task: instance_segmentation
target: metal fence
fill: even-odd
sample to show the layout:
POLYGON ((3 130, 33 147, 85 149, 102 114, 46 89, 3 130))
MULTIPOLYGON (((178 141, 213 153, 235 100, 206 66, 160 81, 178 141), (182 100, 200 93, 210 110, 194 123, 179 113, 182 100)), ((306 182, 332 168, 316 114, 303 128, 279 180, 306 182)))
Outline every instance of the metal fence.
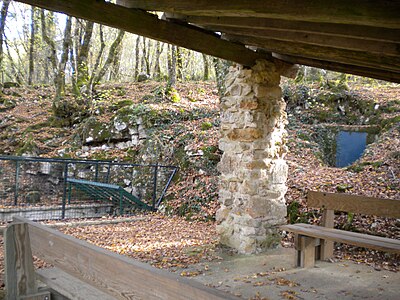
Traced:
POLYGON ((108 214, 116 213, 111 201, 105 201, 94 194, 88 193, 68 185, 67 180, 69 178, 87 181, 105 183, 119 186, 145 203, 155 209, 159 206, 177 170, 177 167, 154 164, 148 165, 115 162, 111 161, 81 160, 54 158, 42 158, 7 156, 0 156, 0 221, 9 221, 13 215, 20 215, 35 220, 51 219, 99 217, 108 214))

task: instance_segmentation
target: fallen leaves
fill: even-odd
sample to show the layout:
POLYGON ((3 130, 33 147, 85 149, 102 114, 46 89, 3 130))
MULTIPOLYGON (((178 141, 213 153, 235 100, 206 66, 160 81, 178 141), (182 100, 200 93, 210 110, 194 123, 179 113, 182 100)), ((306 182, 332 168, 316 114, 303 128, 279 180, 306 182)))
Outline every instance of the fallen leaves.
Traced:
MULTIPOLYGON (((217 242, 217 238, 213 223, 187 221, 183 218, 177 217, 166 217, 160 214, 152 214, 140 220, 125 223, 77 227, 63 227, 59 229, 65 233, 71 235, 112 251, 147 262, 158 268, 184 268, 191 264, 197 263, 201 260, 212 260, 217 258, 214 255, 214 249, 217 242)), ((193 276, 193 274, 184 274, 181 276, 193 276)))

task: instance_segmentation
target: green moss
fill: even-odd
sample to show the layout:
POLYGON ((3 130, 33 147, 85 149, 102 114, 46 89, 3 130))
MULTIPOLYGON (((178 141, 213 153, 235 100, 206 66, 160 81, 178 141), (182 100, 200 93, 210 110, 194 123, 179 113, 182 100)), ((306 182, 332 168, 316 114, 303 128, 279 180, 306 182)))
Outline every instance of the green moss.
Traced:
POLYGON ((340 184, 336 186, 336 190, 340 193, 343 193, 353 188, 353 186, 345 184, 340 184))
POLYGON ((0 112, 6 111, 11 109, 17 106, 16 101, 8 99, 6 99, 2 98, 1 100, 0 98, 0 112))
POLYGON ((174 92, 170 92, 169 97, 170 95, 170 100, 175 103, 177 103, 181 101, 181 98, 178 92, 176 91, 172 91, 174 92))
POLYGON ((368 167, 378 168, 384 165, 384 162, 380 161, 371 162, 369 161, 365 161, 367 162, 357 163, 359 164, 354 164, 346 168, 346 170, 358 173, 364 171, 365 168, 368 167))
POLYGON ((39 149, 36 143, 32 134, 30 133, 29 133, 20 144, 20 146, 16 151, 16 155, 30 154, 34 154, 38 152, 39 149))
POLYGON ((382 120, 381 124, 383 128, 388 129, 394 125, 398 123, 400 123, 400 116, 396 116, 392 118, 389 118, 382 120))
POLYGON ((112 109, 117 110, 121 109, 121 108, 129 106, 134 105, 134 101, 130 99, 123 99, 125 100, 121 100, 117 102, 112 105, 112 109))
POLYGON ((213 124, 212 123, 207 121, 208 122, 203 122, 201 125, 201 129, 204 130, 208 130, 212 128, 213 126, 213 124))

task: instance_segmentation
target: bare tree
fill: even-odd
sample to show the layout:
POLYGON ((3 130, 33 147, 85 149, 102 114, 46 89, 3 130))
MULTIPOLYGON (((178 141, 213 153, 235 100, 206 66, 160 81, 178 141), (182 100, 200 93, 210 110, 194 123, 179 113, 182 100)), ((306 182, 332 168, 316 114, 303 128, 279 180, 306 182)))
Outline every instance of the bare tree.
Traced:
POLYGON ((168 79, 167 86, 170 87, 174 87, 176 84, 176 78, 177 80, 176 71, 177 60, 176 57, 176 49, 177 47, 173 45, 169 45, 168 48, 169 48, 168 55, 168 79))
POLYGON ((33 81, 34 69, 34 50, 35 46, 36 24, 36 20, 35 13, 36 9, 33 5, 31 8, 31 24, 30 33, 29 52, 29 61, 28 80, 28 85, 32 85, 33 81))
POLYGON ((66 65, 68 58, 70 43, 71 39, 72 17, 67 17, 66 26, 65 24, 64 34, 60 59, 58 62, 57 49, 55 43, 53 39, 49 37, 47 30, 46 18, 44 10, 42 8, 41 13, 41 19, 42 33, 43 39, 47 44, 50 48, 50 60, 53 68, 54 76, 54 81, 56 92, 54 104, 55 108, 57 108, 58 102, 65 94, 65 73, 66 65))
POLYGON ((210 76, 209 75, 209 64, 207 55, 203 54, 202 55, 204 66, 203 80, 206 81, 208 81, 210 76))
POLYGON ((140 55, 139 51, 140 41, 140 36, 137 36, 136 40, 135 51, 135 64, 134 75, 134 79, 137 80, 140 70, 140 55))
POLYGON ((163 46, 158 40, 156 43, 156 51, 154 61, 155 59, 154 65, 153 78, 157 80, 160 80, 161 78, 160 57, 164 47, 163 46))
POLYGON ((1 8, 0 17, 0 65, 1 71, 3 68, 3 50, 4 36, 4 32, 8 10, 10 2, 10 0, 4 0, 1 8))
POLYGON ((118 30, 118 32, 117 36, 111 45, 108 54, 107 58, 104 64, 100 70, 95 74, 92 75, 90 85, 93 89, 94 86, 99 83, 109 69, 114 60, 117 53, 117 50, 122 42, 123 38, 126 32, 122 30, 118 30))

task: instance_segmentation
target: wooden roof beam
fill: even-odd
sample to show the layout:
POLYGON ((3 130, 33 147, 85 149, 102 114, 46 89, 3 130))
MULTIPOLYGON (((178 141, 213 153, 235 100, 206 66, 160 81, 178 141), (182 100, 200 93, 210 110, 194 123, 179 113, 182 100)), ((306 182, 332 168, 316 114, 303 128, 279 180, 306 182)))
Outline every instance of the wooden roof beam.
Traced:
POLYGON ((117 0, 118 3, 127 7, 141 9, 151 11, 159 11, 192 15, 217 16, 263 17, 290 20, 333 23, 368 25, 389 28, 400 28, 400 1, 382 0, 378 1, 368 0, 326 0, 322 1, 308 0, 299 1, 297 0, 288 0, 284 1, 280 0, 255 0, 251 1, 235 0, 201 0, 197 1, 187 0, 117 0))
POLYGON ((155 15, 140 10, 130 9, 107 2, 92 0, 70 0, 66 1, 54 0, 17 0, 17 1, 50 10, 68 14, 73 16, 120 29, 133 33, 164 42, 173 44, 196 51, 235 62, 247 66, 253 66, 257 59, 269 59, 275 61, 281 68, 283 74, 286 68, 290 68, 293 66, 263 54, 254 52, 243 45, 224 40, 211 33, 206 33, 194 27, 184 26, 167 21, 161 20, 155 15))
MULTIPOLYGON (((400 56, 388 56, 364 52, 365 51, 357 51, 319 46, 301 43, 282 41, 260 37, 254 37, 230 34, 223 37, 232 41, 236 41, 248 45, 256 46, 265 49, 268 51, 283 54, 310 58, 313 59, 323 60, 345 64, 365 67, 369 67, 375 69, 379 69, 396 72, 400 69, 400 56)), ((351 73, 351 68, 346 72, 351 73)))
POLYGON ((174 20, 179 20, 183 22, 194 24, 206 27, 223 26, 232 28, 267 29, 281 30, 286 32, 315 33, 334 36, 362 38, 379 41, 400 42, 400 29, 396 29, 370 26, 339 24, 315 22, 297 21, 291 21, 279 19, 240 17, 223 17, 201 16, 191 16, 174 13, 176 14, 169 14, 167 19, 174 20))
POLYGON ((263 29, 243 28, 215 25, 211 26, 206 26, 210 30, 230 34, 264 38, 297 43, 301 43, 334 48, 368 52, 383 55, 400 56, 400 42, 370 40, 362 37, 351 37, 332 35, 328 35, 321 33, 300 32, 272 29, 263 29))
POLYGON ((374 69, 352 65, 334 62, 323 61, 316 59, 312 59, 303 57, 273 53, 273 56, 281 60, 295 64, 300 64, 333 71, 345 73, 349 73, 349 70, 351 70, 351 74, 366 77, 389 81, 391 82, 400 83, 400 73, 396 72, 388 71, 383 71, 379 69, 374 69))

